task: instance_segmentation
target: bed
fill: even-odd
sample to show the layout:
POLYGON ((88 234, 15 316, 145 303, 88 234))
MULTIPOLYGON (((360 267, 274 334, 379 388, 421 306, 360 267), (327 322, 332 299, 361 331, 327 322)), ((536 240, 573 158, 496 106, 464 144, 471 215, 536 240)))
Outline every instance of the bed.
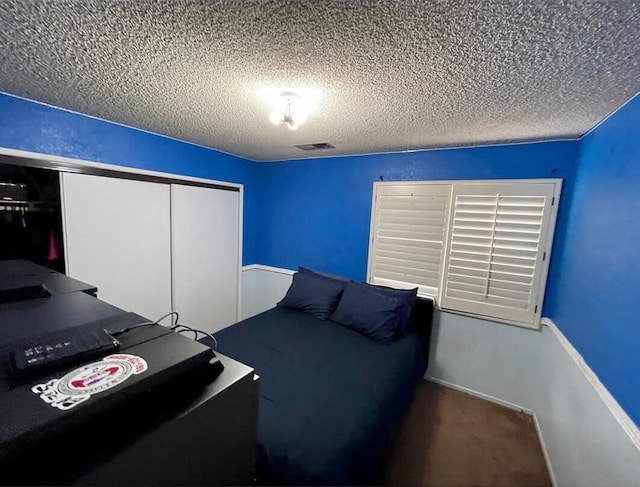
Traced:
POLYGON ((219 351, 253 367, 260 378, 257 479, 261 484, 280 485, 346 485, 379 483, 390 441, 408 406, 415 388, 424 375, 428 361, 432 306, 431 300, 418 299, 415 305, 408 334, 385 346, 354 330, 328 320, 322 320, 302 311, 276 307, 215 333, 219 351))

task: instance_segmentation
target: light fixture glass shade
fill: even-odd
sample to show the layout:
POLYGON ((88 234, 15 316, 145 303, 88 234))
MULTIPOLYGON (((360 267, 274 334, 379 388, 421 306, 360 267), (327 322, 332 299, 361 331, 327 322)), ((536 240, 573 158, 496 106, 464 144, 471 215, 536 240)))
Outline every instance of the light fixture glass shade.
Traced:
POLYGON ((290 92, 282 92, 279 97, 278 101, 273 104, 273 109, 269 115, 269 119, 274 125, 284 124, 292 131, 297 130, 302 123, 307 119, 307 112, 302 105, 299 97, 297 94, 290 92))
POLYGON ((266 86, 256 90, 256 93, 268 107, 268 120, 275 125, 284 125, 291 130, 297 130, 315 110, 321 97, 321 93, 317 88, 301 85, 286 87, 281 85, 279 86, 266 86))
POLYGON ((269 120, 275 125, 279 125, 282 121, 282 115, 283 111, 277 109, 273 109, 269 115, 269 120))
POLYGON ((291 104, 290 110, 291 116, 297 123, 297 125, 300 125, 306 121, 307 115, 306 111, 299 103, 291 104))

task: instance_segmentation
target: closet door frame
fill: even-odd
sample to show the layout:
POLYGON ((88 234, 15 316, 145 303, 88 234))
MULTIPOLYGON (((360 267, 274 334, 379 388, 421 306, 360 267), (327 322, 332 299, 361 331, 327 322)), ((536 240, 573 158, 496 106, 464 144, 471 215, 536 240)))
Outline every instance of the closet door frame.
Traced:
MULTIPOLYGON (((243 184, 155 171, 90 161, 79 159, 0 147, 0 163, 57 170, 61 181, 63 172, 68 172, 136 180, 169 184, 178 184, 203 187, 224 190, 235 191, 239 192, 238 239, 237 286, 237 317, 241 318, 242 302, 242 275, 244 188, 243 184)), ((66 239, 66 229, 63 217, 63 239, 66 239)), ((172 305, 173 303, 173 280, 172 282, 172 305)), ((64 207, 61 208, 64 216, 64 207)), ((65 258, 67 250, 65 245, 65 258)))

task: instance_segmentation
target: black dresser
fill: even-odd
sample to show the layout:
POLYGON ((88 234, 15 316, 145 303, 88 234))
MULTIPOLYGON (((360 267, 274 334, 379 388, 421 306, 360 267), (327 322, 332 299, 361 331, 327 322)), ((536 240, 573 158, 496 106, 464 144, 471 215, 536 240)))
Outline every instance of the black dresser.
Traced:
MULTIPOLYGON (((252 368, 217 353, 225 369, 217 376, 205 368, 189 370, 166 381, 159 381, 147 390, 125 397, 96 414, 76 414, 73 421, 48 428, 46 434, 33 433, 14 450, 0 443, 0 484, 149 485, 248 485, 254 482, 258 388, 258 379, 252 368)), ((45 284, 52 296, 0 304, 0 404, 16 391, 8 370, 8 354, 14 342, 46 331, 83 326, 96 320, 116 318, 126 312, 94 297, 96 288, 28 263, 0 261, 0 283, 14 282, 22 285, 45 284)), ((144 342, 148 359, 170 357, 178 352, 181 346, 194 346, 189 337, 170 333, 166 339, 144 342)), ((25 409, 34 421, 39 414, 46 414, 51 405, 30 402, 25 409)), ((0 429, 9 430, 8 418, 0 416, 0 429)))

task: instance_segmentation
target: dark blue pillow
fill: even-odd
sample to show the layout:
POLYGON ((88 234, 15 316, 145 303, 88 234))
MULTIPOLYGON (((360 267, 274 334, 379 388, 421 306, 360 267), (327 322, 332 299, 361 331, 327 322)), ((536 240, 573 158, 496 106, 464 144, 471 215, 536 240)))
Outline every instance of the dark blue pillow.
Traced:
POLYGON ((344 287, 344 283, 337 283, 317 276, 298 273, 293 274, 293 281, 285 296, 277 305, 306 312, 320 319, 325 320, 336 308, 344 287))
POLYGON ((349 280, 345 278, 315 271, 306 268, 302 266, 298 266, 298 272, 302 274, 307 274, 315 276, 332 281, 337 283, 341 283, 344 287, 349 280))
POLYGON ((411 320, 414 306, 417 299, 417 295, 418 287, 410 290, 403 290, 384 286, 368 284, 363 283, 363 285, 380 294, 389 297, 398 299, 398 304, 396 309, 399 319, 397 330, 397 335, 402 337, 406 336, 411 320))
POLYGON ((395 310, 398 304, 398 299, 384 296, 358 283, 348 282, 345 286, 338 306, 329 319, 353 329, 379 342, 387 344, 392 342, 395 334, 399 318, 395 310))

